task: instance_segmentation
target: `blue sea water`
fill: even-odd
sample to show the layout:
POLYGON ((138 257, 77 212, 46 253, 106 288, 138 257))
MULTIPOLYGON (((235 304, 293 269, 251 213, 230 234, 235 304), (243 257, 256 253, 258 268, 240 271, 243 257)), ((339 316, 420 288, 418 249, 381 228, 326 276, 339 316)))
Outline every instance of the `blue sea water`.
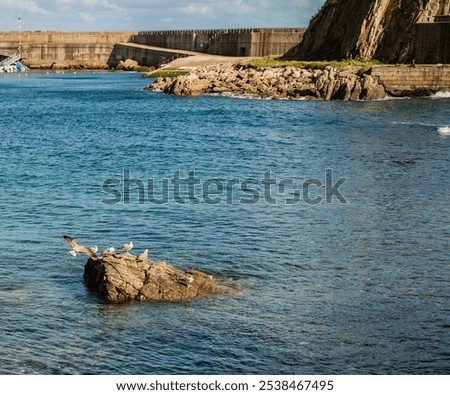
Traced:
MULTIPOLYGON (((272 101, 217 97, 179 98, 142 90, 150 81, 140 79, 138 74, 112 73, 44 74, 0 75, 0 374, 448 374, 450 370, 450 222, 449 203, 450 101, 449 97, 368 102, 272 101), (132 240, 138 253, 148 247, 150 257, 183 268, 198 268, 238 287, 239 295, 205 298, 186 303, 137 303, 126 305, 106 305, 83 284, 84 258, 69 259, 63 234, 74 236, 80 243, 105 248, 132 240), (197 184, 196 197, 180 205, 171 189, 166 205, 148 202, 148 179, 154 180, 158 194, 164 177, 170 181, 178 171, 183 178, 192 170, 201 182, 209 180, 218 204, 207 204, 197 184), (297 196, 290 187, 280 188, 282 178, 292 181, 302 193, 305 181, 313 179, 310 196, 323 198, 320 204, 309 204, 303 199, 285 204, 297 196), (332 183, 347 179, 338 189, 346 203, 335 197, 327 203, 325 189, 327 169, 332 172, 332 183), (133 180, 128 195, 116 185, 115 195, 104 188, 104 180, 115 179, 123 185, 127 170, 133 180), (251 191, 227 188, 228 181, 252 180, 251 191), (272 186, 259 182, 268 171, 277 184, 272 186), (119 193, 121 202, 105 204, 119 193), (251 196, 260 198, 255 204, 247 204, 251 196), (269 187, 272 200, 263 198, 269 187), (146 199, 140 202, 139 188, 146 199)), ((181 197, 190 197, 182 188, 181 197)))

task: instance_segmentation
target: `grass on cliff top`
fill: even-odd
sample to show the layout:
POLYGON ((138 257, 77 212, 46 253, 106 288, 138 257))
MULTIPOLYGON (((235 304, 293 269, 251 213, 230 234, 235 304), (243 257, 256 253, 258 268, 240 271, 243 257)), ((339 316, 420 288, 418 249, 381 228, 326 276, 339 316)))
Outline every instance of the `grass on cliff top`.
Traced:
POLYGON ((289 60, 285 60, 278 58, 264 57, 266 58, 255 59, 248 61, 250 62, 245 63, 251 67, 259 68, 257 67, 284 67, 288 66, 292 67, 316 69, 323 69, 328 66, 332 66, 338 68, 349 66, 360 67, 364 71, 369 70, 372 66, 382 64, 382 63, 376 60, 358 60, 350 59, 335 61, 305 61, 289 60))
POLYGON ((156 70, 157 71, 150 72, 144 77, 149 78, 156 78, 163 77, 172 78, 189 74, 189 71, 180 71, 174 70, 170 71, 156 70))

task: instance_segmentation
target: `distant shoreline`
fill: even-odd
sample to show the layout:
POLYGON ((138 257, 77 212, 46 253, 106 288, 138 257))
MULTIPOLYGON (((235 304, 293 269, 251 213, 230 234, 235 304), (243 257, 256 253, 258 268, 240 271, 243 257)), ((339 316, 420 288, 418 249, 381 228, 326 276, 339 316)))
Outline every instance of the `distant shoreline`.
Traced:
POLYGON ((31 70, 39 71, 40 70, 44 71, 71 70, 75 71, 78 70, 110 70, 110 67, 106 64, 84 63, 61 63, 54 62, 50 63, 42 63, 36 64, 30 63, 25 65, 31 70))

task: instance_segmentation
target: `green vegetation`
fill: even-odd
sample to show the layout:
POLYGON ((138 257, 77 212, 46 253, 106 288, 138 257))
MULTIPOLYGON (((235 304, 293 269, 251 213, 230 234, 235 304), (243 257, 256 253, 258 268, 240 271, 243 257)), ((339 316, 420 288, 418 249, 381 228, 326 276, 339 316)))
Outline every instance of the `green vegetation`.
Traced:
POLYGON ((133 68, 133 71, 138 72, 147 72, 151 71, 151 67, 143 66, 138 66, 133 68))
POLYGON ((263 58, 251 60, 245 64, 253 68, 263 67, 285 67, 289 66, 294 67, 314 69, 323 69, 328 66, 332 66, 338 68, 349 66, 360 67, 364 71, 369 70, 372 66, 382 64, 382 63, 376 60, 356 60, 350 59, 335 61, 308 61, 286 60, 279 58, 264 57, 266 58, 263 58))
POLYGON ((149 72, 146 76, 146 77, 151 78, 156 78, 163 77, 172 78, 189 74, 189 71, 180 71, 174 70, 170 71, 156 70, 157 71, 149 72))

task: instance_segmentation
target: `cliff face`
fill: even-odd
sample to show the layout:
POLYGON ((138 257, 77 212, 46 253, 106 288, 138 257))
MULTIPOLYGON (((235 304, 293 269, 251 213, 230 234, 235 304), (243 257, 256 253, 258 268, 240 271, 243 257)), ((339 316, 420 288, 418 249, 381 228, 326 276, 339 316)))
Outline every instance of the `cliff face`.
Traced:
POLYGON ((356 58, 377 59, 387 63, 406 62, 410 61, 414 58, 415 44, 415 23, 432 21, 434 15, 450 14, 450 0, 327 0, 318 14, 312 19, 303 39, 296 51, 294 58, 305 60, 327 60, 349 58, 356 58))

